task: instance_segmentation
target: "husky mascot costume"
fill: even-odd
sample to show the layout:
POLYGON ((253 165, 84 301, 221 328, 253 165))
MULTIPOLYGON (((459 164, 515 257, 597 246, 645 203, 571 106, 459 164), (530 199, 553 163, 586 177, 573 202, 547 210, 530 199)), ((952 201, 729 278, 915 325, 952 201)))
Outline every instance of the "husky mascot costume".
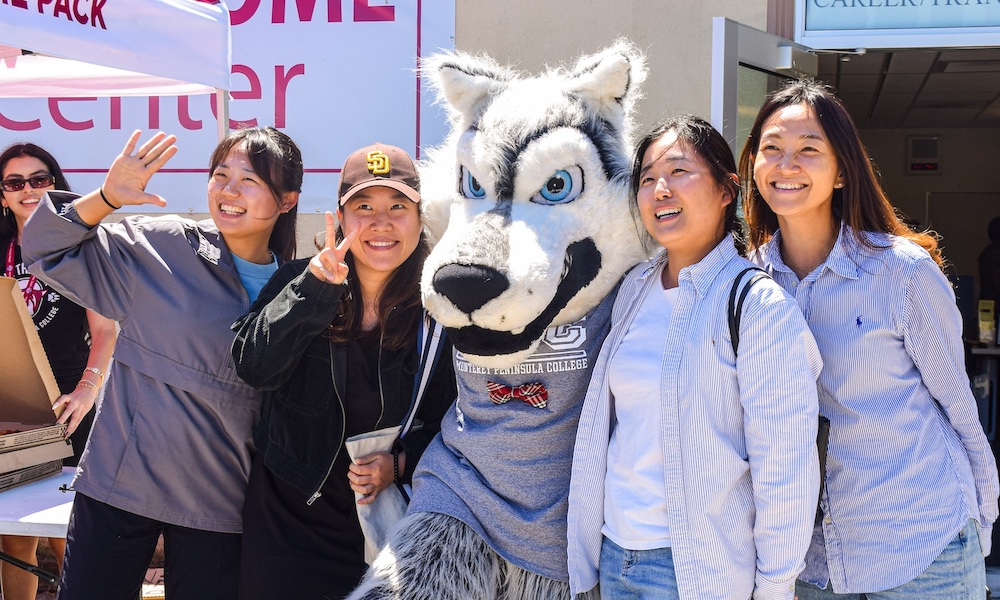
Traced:
POLYGON ((421 172, 423 207, 437 242, 423 269, 422 287, 425 306, 445 328, 454 346, 459 396, 418 465, 409 512, 351 599, 534 600, 569 599, 566 525, 570 472, 577 425, 593 364, 610 326, 611 309, 618 283, 628 269, 645 258, 628 205, 631 108, 645 74, 643 57, 623 40, 599 54, 582 58, 572 70, 554 69, 536 77, 524 77, 485 58, 456 53, 432 58, 427 69, 452 117, 452 131, 445 144, 431 152, 421 172))

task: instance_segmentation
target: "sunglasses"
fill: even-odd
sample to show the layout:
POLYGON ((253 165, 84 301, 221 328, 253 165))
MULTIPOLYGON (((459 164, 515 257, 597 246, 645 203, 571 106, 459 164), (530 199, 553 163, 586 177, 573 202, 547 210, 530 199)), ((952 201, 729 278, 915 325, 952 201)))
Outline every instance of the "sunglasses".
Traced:
POLYGON ((30 185, 30 187, 35 189, 47 187, 54 184, 54 177, 50 174, 46 173, 44 174, 35 176, 25 179, 20 178, 4 180, 0 183, 0 188, 6 192, 15 192, 20 191, 24 188, 26 183, 30 185))

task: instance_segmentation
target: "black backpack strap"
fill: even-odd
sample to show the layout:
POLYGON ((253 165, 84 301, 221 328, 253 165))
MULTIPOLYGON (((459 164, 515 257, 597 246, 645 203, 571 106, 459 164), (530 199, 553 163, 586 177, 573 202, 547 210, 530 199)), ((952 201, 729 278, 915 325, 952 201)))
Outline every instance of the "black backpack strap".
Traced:
POLYGON ((739 338, 739 325, 745 299, 755 282, 761 279, 770 277, 763 269, 754 266, 745 268, 735 278, 729 295, 728 304, 728 323, 731 336, 731 342, 734 353, 734 355, 738 355, 739 338), (750 280, 739 293, 739 288, 744 276, 754 271, 757 271, 750 276, 750 280))

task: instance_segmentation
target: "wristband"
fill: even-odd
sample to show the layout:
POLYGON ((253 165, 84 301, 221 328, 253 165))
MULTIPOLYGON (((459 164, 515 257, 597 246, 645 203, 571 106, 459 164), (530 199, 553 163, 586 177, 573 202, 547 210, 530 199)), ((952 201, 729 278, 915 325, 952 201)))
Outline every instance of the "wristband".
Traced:
POLYGON ((393 482, 395 483, 399 481, 399 450, 394 448, 392 452, 393 458, 393 463, 394 477, 393 482))
POLYGON ((121 208, 121 206, 116 206, 111 203, 107 198, 103 190, 103 186, 99 187, 100 195, 102 199, 106 205, 114 210, 117 210, 121 208))
POLYGON ((94 390, 95 392, 99 390, 98 386, 91 382, 90 381, 81 379, 78 383, 76 387, 88 387, 94 390))

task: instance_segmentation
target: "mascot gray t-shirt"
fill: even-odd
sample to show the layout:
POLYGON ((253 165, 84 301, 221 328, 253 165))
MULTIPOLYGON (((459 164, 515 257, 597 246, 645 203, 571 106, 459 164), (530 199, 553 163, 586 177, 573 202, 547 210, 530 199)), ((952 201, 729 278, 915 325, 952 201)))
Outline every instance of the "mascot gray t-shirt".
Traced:
POLYGON ((593 366, 609 328, 616 289, 578 322, 548 328, 536 353, 510 369, 487 369, 468 362, 456 351, 455 368, 458 379, 458 398, 441 423, 441 433, 426 450, 414 474, 414 494, 408 512, 439 512, 455 517, 476 530, 497 553, 521 568, 554 579, 568 582, 566 522, 568 490, 577 425, 593 366), (539 563, 536 557, 561 557, 552 563, 539 563), (536 440, 530 447, 518 447, 516 440, 536 440), (515 480, 513 473, 537 473, 537 478, 522 476, 515 480))

